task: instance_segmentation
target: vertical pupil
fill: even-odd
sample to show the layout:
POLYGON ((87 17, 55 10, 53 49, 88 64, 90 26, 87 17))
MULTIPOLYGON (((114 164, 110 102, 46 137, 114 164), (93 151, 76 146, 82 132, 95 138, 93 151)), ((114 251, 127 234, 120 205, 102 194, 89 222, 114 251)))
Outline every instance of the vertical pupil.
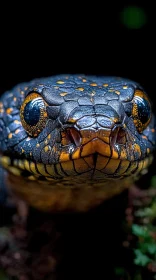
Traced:
POLYGON ((44 104, 41 98, 37 98, 33 100, 28 102, 25 107, 24 110, 24 119, 27 124, 31 126, 33 126, 37 124, 39 122, 40 118, 40 108, 44 106, 44 104))

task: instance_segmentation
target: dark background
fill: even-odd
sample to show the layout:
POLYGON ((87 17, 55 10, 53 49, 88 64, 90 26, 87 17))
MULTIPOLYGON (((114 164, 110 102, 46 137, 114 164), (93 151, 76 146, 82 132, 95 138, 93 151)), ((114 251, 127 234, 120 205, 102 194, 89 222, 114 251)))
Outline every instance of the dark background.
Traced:
MULTIPOLYGON (((17 83, 30 80, 37 77, 48 76, 61 73, 78 73, 102 75, 114 75, 126 77, 140 82, 146 89, 150 96, 154 99, 155 93, 155 76, 154 78, 155 66, 155 10, 147 0, 144 4, 140 2, 126 1, 126 5, 120 1, 102 1, 99 3, 95 1, 85 6, 81 1, 69 3, 52 2, 39 4, 33 7, 25 4, 21 6, 9 5, 5 10, 1 9, 1 18, 0 35, 1 45, 0 62, 1 74, 0 93, 10 88, 17 83), (144 10, 146 18, 146 23, 140 28, 128 28, 123 21, 121 15, 124 9, 129 6, 136 6, 144 10)), ((133 14, 130 20, 134 21, 133 14)))

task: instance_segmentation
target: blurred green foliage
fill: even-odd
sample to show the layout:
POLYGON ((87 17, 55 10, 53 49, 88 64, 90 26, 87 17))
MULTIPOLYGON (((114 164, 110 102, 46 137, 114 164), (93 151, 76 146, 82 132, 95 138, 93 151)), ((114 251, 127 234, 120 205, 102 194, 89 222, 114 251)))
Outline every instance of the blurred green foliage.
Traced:
POLYGON ((147 192, 147 198, 150 198, 148 203, 143 204, 134 211, 134 221, 137 221, 137 223, 133 223, 132 226, 132 233, 133 235, 136 239, 134 251, 134 256, 135 254, 134 261, 135 265, 146 268, 149 272, 151 272, 153 278, 151 279, 156 279, 156 176, 153 176, 151 180, 151 186, 147 192))
POLYGON ((129 28, 130 29, 139 29, 143 27, 146 24, 147 20, 147 16, 145 11, 142 7, 136 6, 127 6, 126 8, 125 6, 121 13, 121 21, 125 27, 129 28))
POLYGON ((0 280, 9 280, 11 278, 8 278, 8 277, 3 270, 0 269, 0 280))

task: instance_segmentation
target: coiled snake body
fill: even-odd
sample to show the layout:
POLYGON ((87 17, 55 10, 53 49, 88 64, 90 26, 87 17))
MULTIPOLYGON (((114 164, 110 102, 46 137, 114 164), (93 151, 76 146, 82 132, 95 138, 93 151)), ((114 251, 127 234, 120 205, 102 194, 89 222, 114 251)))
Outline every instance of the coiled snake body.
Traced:
POLYGON ((0 164, 8 171, 7 184, 14 192, 33 206, 44 211, 86 210, 119 193, 126 188, 130 186, 132 181, 140 174, 145 172, 152 160, 152 155, 155 145, 156 134, 154 120, 149 99, 143 88, 135 82, 125 79, 113 77, 101 77, 78 75, 60 75, 47 78, 37 79, 30 82, 18 85, 10 91, 3 94, 0 100, 0 164))

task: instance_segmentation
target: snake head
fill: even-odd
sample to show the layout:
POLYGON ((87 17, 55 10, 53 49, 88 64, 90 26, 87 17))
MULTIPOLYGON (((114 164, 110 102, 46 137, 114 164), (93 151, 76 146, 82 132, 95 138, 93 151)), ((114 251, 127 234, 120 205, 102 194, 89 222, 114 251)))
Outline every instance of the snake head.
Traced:
POLYGON ((34 80, 26 84, 21 84, 13 88, 13 90, 5 93, 1 98, 0 103, 0 151, 1 155, 0 162, 3 167, 7 169, 10 173, 30 181, 47 181, 49 186, 64 186, 69 184, 75 188, 87 182, 88 186, 114 182, 114 180, 122 180, 126 178, 133 178, 142 172, 145 173, 152 160, 152 154, 155 147, 156 132, 155 131, 155 120, 152 112, 151 103, 143 88, 138 84, 130 80, 113 77, 88 77, 75 75, 69 76, 62 75, 53 77, 34 80))

